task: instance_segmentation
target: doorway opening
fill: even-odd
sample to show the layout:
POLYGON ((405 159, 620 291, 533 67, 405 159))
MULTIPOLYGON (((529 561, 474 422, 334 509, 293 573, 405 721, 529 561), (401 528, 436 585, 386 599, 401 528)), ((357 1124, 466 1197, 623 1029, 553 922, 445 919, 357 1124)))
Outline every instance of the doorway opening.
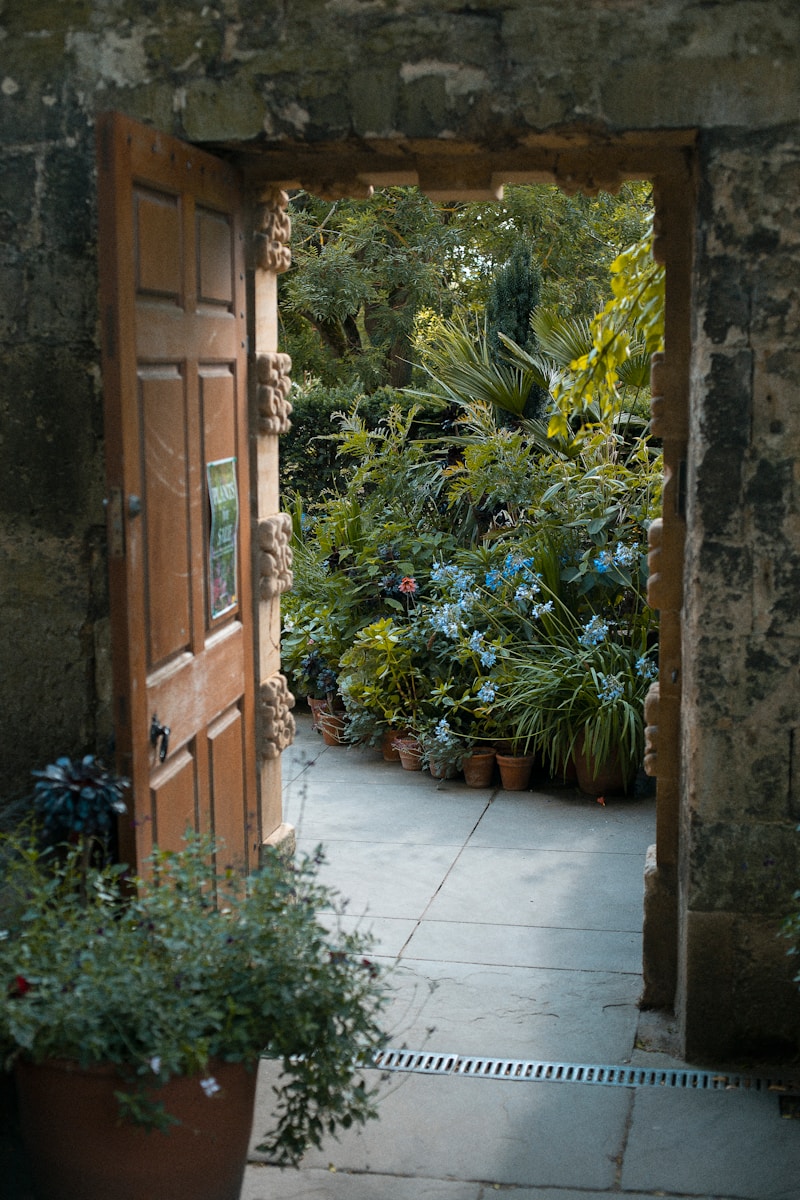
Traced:
MULTIPOLYGON (((481 164, 456 158, 442 163, 438 148, 418 157, 414 170, 392 171, 356 161, 335 169, 323 160, 298 162, 285 175, 274 165, 269 185, 255 183, 261 197, 279 205, 277 186, 301 187, 333 204, 340 195, 363 194, 373 184, 417 183, 428 195, 442 200, 483 199, 497 196, 498 183, 555 182, 567 190, 595 192, 602 187, 615 188, 623 178, 652 179, 655 210, 654 256, 666 267, 665 350, 653 366, 652 433, 661 439, 664 453, 663 513, 650 530, 648 598, 660 614, 658 686, 648 696, 648 768, 657 780, 657 842, 646 869, 645 946, 644 951, 645 1007, 668 1008, 673 1004, 678 976, 678 902, 681 652, 680 620, 685 513, 681 490, 688 437, 689 315, 693 209, 691 138, 669 139, 663 144, 558 150, 543 148, 523 162, 481 164)), ((415 576, 400 573, 395 602, 408 613, 415 576)))

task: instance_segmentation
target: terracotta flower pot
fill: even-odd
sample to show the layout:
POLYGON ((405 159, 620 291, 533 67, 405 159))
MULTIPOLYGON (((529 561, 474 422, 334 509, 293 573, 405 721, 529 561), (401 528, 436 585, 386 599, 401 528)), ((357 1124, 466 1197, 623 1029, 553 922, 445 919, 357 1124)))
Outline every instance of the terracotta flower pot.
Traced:
POLYGON ((495 749, 485 750, 475 751, 463 759, 462 766, 465 782, 468 787, 479 788, 486 788, 491 786, 493 780, 496 757, 495 749))
POLYGON ((321 716, 326 707, 326 700, 308 696, 307 701, 312 717, 312 731, 322 732, 321 720, 321 716))
POLYGON ((392 729, 388 729, 383 732, 381 743, 381 751, 384 761, 391 762, 400 762, 400 755, 395 745, 400 735, 397 730, 392 729))
POLYGON ((342 713, 323 710, 320 717, 323 740, 325 744, 331 746, 343 744, 344 740, 345 719, 342 713))
POLYGON ((38 1200, 163 1200, 185 1196, 195 1200, 239 1200, 254 1112, 256 1072, 240 1064, 216 1062, 208 1070, 221 1089, 210 1098, 205 1094, 197 1076, 173 1079, 152 1094, 181 1122, 162 1134, 128 1122, 118 1123, 118 1105, 113 1092, 127 1087, 112 1066, 99 1066, 83 1070, 75 1063, 56 1060, 37 1064, 18 1062, 15 1068, 21 1132, 38 1200))
POLYGON ((436 779, 450 779, 454 777, 456 773, 456 768, 452 763, 448 764, 443 764, 438 762, 434 759, 429 761, 428 765, 431 776, 436 779))
POLYGON ((584 738, 582 733, 576 741, 574 758, 578 784, 581 791, 595 796, 626 791, 635 771, 631 764, 623 764, 617 751, 604 761, 598 761, 594 755, 587 755, 584 745, 584 738))
POLYGON ((421 756, 421 750, 418 740, 411 738, 397 738, 394 744, 398 751, 402 767, 407 770, 417 771, 422 769, 421 756))
POLYGON ((529 787, 534 761, 534 755, 509 755, 497 754, 496 759, 500 772, 502 787, 506 790, 518 791, 525 790, 529 787))

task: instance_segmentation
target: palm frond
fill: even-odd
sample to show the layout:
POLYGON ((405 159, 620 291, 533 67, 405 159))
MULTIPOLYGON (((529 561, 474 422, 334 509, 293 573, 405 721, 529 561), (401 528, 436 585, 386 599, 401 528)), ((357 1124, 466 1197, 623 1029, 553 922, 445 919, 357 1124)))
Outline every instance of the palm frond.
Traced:
POLYGON ((574 361, 589 353, 592 346, 592 334, 589 320, 583 317, 563 316, 552 310, 538 308, 531 314, 531 326, 542 350, 548 356, 561 368, 569 368, 574 361))

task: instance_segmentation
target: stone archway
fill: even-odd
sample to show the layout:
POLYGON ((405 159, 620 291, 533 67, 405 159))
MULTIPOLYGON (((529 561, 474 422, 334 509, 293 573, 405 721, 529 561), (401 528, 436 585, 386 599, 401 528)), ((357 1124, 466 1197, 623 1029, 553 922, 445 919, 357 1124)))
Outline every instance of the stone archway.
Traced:
MULTIPOLYGON (((645 863, 645 897, 643 939, 643 1007, 682 1010, 681 919, 680 909, 681 743, 683 560, 686 537, 685 476, 688 444, 691 283, 695 205, 693 133, 596 141, 581 135, 502 154, 439 143, 391 147, 375 152, 329 147, 270 153, 255 158, 235 153, 249 176, 260 224, 278 225, 285 203, 281 190, 300 186, 326 199, 369 196, 375 186, 416 185, 433 199, 499 200, 504 183, 556 183, 568 192, 615 191, 625 179, 646 178, 653 181, 656 231, 654 254, 666 269, 665 353, 654 360, 652 375, 652 432, 664 442, 664 485, 662 518, 651 527, 648 596, 651 606, 660 610, 660 677, 647 699, 646 771, 657 780, 657 839, 645 863)), ((254 326, 259 379, 263 369, 282 374, 281 356, 274 353, 274 250, 269 260, 273 274, 256 269, 254 326), (266 357, 259 347, 269 345, 266 357)))

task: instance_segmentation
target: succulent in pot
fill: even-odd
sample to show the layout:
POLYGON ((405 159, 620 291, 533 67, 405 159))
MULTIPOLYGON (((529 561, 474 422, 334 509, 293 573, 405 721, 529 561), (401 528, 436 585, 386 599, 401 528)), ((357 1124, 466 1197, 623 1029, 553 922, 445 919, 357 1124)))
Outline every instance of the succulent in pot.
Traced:
MULTIPOLYGON (((206 837, 188 833, 181 851, 154 851, 147 879, 128 879, 123 867, 86 863, 80 845, 43 850, 34 838, 8 837, 0 846, 5 868, 0 923, 0 1043, 23 1088, 25 1072, 66 1062, 75 1077, 109 1072, 114 1120, 162 1131, 137 1143, 134 1158, 164 1151, 169 1164, 174 1121, 169 1085, 177 1081, 210 1107, 225 1100, 231 1063, 249 1076, 249 1120, 238 1122, 238 1147, 228 1190, 201 1190, 201 1182, 164 1184, 163 1194, 192 1194, 193 1200, 238 1198, 252 1118, 255 1071, 262 1056, 278 1060, 283 1072, 276 1088, 275 1124, 262 1147, 281 1164, 296 1162, 309 1144, 319 1145, 323 1134, 375 1116, 374 1095, 358 1075, 384 1040, 379 1021, 386 993, 379 972, 367 956, 369 941, 361 934, 325 929, 317 914, 324 909, 342 910, 335 895, 316 880, 321 854, 292 861, 274 851, 248 879, 225 866, 224 849, 206 837)), ((93 1162, 70 1163, 71 1146, 54 1135, 46 1147, 33 1146, 32 1165, 46 1173, 42 1196, 71 1197, 64 1175, 77 1170, 76 1196, 107 1195, 102 1180, 90 1191, 93 1162)), ((115 1196, 150 1196, 143 1183, 125 1183, 125 1167, 115 1162, 115 1196)), ((192 1136, 190 1158, 197 1158, 200 1140, 192 1136)))
POLYGON ((98 841, 106 845, 114 832, 116 817, 127 812, 122 792, 129 786, 129 782, 108 769, 91 754, 77 760, 61 757, 41 770, 31 772, 37 780, 34 786, 34 808, 40 822, 43 838, 50 843, 79 840, 85 842, 98 841))

